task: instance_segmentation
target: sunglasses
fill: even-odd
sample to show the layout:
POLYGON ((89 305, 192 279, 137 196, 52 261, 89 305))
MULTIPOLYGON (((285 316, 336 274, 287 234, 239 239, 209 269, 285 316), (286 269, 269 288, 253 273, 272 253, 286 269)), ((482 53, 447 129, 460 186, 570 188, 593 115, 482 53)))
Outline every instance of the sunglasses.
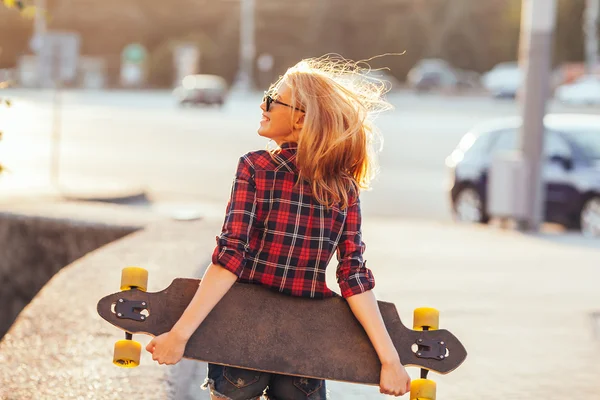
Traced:
POLYGON ((266 104, 266 111, 269 112, 270 108, 273 103, 282 105, 302 112, 306 111, 275 99, 265 92, 263 99, 263 102, 267 103, 266 104))

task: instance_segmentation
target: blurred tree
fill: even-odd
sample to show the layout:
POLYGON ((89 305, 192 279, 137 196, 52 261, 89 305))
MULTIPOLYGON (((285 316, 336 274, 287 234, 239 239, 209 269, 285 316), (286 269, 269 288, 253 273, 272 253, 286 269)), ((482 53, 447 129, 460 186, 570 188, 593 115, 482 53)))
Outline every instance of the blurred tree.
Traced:
MULTIPOLYGON (((302 58, 337 53, 351 59, 367 59, 380 54, 405 52, 402 56, 388 57, 374 60, 371 64, 374 68, 389 67, 392 75, 402 80, 417 61, 425 57, 443 58, 459 68, 484 72, 500 62, 514 60, 518 57, 519 37, 522 0, 382 0, 360 1, 336 0, 261 0, 256 2, 256 55, 271 54, 274 60, 273 70, 269 72, 274 78, 302 58)), ((148 49, 152 60, 151 83, 156 86, 170 86, 172 82, 172 58, 169 51, 170 43, 202 34, 212 46, 201 55, 201 72, 218 73, 232 79, 237 69, 239 54, 239 1, 175 0, 168 2, 156 0, 103 0, 101 7, 96 0, 47 0, 54 17, 49 29, 74 31, 82 34, 82 54, 105 58, 110 81, 117 83, 120 69, 120 52, 129 42, 141 43, 148 49)), ((554 57, 555 63, 583 60, 582 15, 586 0, 558 0, 558 9, 554 57)), ((0 0, 0 36, 10 35, 14 40, 4 42, 0 65, 11 67, 27 46, 31 33, 15 12, 6 11, 2 4, 16 10, 19 3, 24 7, 34 0, 0 0)))
MULTIPOLYGON (((385 8, 386 0, 379 0, 378 12, 368 11, 367 7, 375 8, 370 2, 356 12, 351 30, 356 36, 346 39, 359 43, 366 43, 363 48, 373 54, 399 50, 397 44, 402 44, 407 52, 399 61, 394 73, 400 78, 417 61, 422 58, 441 58, 460 68, 484 72, 500 62, 518 60, 518 54, 522 0, 418 0, 406 1, 396 0, 394 7, 385 8), (389 34, 380 35, 382 25, 389 34), (371 22, 366 17, 376 15, 371 22), (364 40, 358 41, 356 35, 364 40)), ((582 15, 585 7, 585 0, 559 0, 554 56, 556 64, 572 61, 581 61, 583 57, 582 15)), ((352 11, 349 7, 339 9, 342 13, 352 11)))
POLYGON ((558 0, 558 9, 556 25, 554 48, 554 59, 555 63, 582 61, 584 57, 583 14, 585 9, 585 0, 558 0))

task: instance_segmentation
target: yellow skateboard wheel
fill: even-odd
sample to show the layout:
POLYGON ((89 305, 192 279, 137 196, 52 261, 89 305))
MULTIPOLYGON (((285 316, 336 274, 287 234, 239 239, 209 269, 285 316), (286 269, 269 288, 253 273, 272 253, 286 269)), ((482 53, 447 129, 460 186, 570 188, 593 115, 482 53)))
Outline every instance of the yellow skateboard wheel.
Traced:
POLYGON ((122 270, 120 290, 128 290, 136 288, 140 290, 145 292, 147 290, 148 276, 148 272, 146 269, 137 267, 127 267, 122 270))
POLYGON ((436 400, 436 384, 434 381, 427 379, 416 379, 411 382, 410 400, 436 400))
POLYGON ((131 340, 120 340, 115 343, 114 352, 113 363, 118 366, 124 368, 132 368, 136 367, 140 364, 141 350, 141 344, 135 341, 131 340))
POLYGON ((413 330, 425 330, 422 328, 426 327, 430 330, 437 330, 439 327, 439 312, 437 309, 426 307, 423 307, 414 309, 413 322, 413 330))

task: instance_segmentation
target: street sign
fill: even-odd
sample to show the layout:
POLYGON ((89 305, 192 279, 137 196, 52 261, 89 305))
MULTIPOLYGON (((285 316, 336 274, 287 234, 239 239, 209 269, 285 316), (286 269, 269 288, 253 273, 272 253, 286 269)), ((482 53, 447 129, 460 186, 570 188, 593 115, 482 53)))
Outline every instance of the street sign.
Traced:
POLYGON ((40 46, 38 55, 41 69, 40 72, 40 81, 45 86, 49 83, 53 86, 58 83, 70 82, 76 79, 77 75, 80 44, 80 38, 78 34, 66 32, 47 32, 36 39, 36 44, 40 46))
POLYGON ((147 59, 147 51, 145 47, 138 43, 130 43, 121 51, 121 84, 125 87, 141 87, 144 82, 146 74, 146 68, 145 64, 147 59))
POLYGON ((136 43, 131 43, 124 48, 122 52, 122 63, 128 63, 141 64, 146 60, 147 56, 147 51, 143 45, 136 43))

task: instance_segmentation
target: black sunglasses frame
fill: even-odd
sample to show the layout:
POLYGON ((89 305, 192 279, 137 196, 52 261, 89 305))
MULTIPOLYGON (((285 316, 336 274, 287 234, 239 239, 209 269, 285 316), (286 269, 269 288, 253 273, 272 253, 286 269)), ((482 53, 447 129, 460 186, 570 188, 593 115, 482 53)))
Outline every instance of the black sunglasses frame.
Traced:
POLYGON ((269 112, 270 108, 273 103, 282 105, 287 107, 292 108, 298 111, 305 113, 305 110, 301 109, 275 99, 265 92, 263 99, 263 102, 267 103, 266 104, 266 111, 269 112))

